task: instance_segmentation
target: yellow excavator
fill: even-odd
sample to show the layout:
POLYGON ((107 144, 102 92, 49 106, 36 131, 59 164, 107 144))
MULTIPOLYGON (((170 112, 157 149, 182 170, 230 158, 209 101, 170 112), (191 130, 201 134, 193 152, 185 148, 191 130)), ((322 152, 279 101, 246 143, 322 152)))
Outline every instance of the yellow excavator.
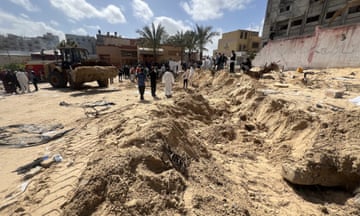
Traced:
POLYGON ((45 70, 45 76, 50 84, 55 88, 63 88, 67 87, 67 83, 69 83, 70 88, 77 89, 81 87, 83 83, 96 81, 100 87, 108 87, 109 79, 117 76, 118 72, 116 67, 101 61, 93 60, 88 60, 88 52, 86 49, 72 46, 59 46, 60 54, 61 55, 57 55, 57 60, 54 62, 47 65, 47 70, 45 70))

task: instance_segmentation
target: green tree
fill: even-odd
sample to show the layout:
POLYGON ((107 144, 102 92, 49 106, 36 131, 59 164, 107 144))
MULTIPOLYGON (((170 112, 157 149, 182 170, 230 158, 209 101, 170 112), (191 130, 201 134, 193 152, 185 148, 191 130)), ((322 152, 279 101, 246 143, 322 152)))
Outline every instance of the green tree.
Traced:
POLYGON ((167 41, 167 43, 171 45, 176 47, 180 47, 181 51, 181 62, 183 62, 183 55, 185 51, 186 45, 185 33, 182 31, 177 31, 177 33, 176 34, 169 37, 167 41))
POLYGON ((154 61, 157 62, 157 50, 160 48, 161 44, 164 40, 167 35, 167 34, 164 27, 160 24, 159 24, 155 27, 154 23, 152 23, 151 28, 148 26, 142 27, 144 28, 140 30, 140 29, 136 31, 141 37, 142 42, 144 43, 143 45, 147 46, 152 49, 154 58, 154 61))
POLYGON ((215 36, 221 35, 218 32, 212 31, 212 27, 210 26, 200 26, 197 24, 196 23, 195 31, 197 38, 197 46, 200 52, 200 59, 202 59, 203 55, 203 51, 206 50, 205 45, 208 43, 212 43, 212 38, 215 36))
POLYGON ((5 69, 14 71, 19 70, 23 70, 21 71, 25 70, 25 65, 20 63, 8 63, 10 64, 3 65, 4 70, 5 69))
POLYGON ((188 56, 188 60, 191 61, 191 54, 196 50, 196 46, 198 38, 195 32, 196 31, 186 31, 184 36, 185 42, 185 46, 187 50, 188 56))

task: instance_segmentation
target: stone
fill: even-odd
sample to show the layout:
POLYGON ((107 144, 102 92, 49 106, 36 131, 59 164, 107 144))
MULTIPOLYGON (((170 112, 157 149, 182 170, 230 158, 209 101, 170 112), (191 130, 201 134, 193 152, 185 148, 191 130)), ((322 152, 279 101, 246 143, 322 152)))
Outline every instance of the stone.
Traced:
POLYGON ((329 89, 327 90, 326 91, 325 95, 329 97, 336 98, 342 98, 344 94, 344 91, 341 90, 329 89))

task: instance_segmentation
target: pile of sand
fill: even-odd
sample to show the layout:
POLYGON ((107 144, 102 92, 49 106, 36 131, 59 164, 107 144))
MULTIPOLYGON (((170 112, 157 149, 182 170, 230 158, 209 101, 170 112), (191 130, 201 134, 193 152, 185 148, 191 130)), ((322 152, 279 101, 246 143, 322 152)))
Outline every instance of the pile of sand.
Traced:
POLYGON ((140 103, 136 102, 116 109, 96 118, 82 118, 71 124, 75 129, 65 136, 62 145, 52 145, 53 149, 61 153, 66 160, 62 163, 48 169, 33 178, 24 194, 16 197, 16 201, 0 209, 0 213, 19 215, 29 213, 36 215, 64 214, 69 215, 258 215, 360 215, 359 202, 353 191, 359 184, 359 141, 360 127, 359 108, 347 101, 359 93, 348 90, 342 99, 328 97, 325 93, 328 88, 344 89, 350 82, 355 86, 360 79, 356 73, 351 79, 337 79, 350 71, 332 70, 331 72, 317 71, 307 84, 301 81, 301 75, 290 71, 283 74, 271 74, 276 80, 266 79, 255 80, 243 74, 232 74, 222 71, 212 74, 208 71, 197 71, 194 82, 195 88, 185 91, 181 89, 181 84, 175 85, 174 98, 140 103), (273 85, 280 82, 286 85, 273 85))

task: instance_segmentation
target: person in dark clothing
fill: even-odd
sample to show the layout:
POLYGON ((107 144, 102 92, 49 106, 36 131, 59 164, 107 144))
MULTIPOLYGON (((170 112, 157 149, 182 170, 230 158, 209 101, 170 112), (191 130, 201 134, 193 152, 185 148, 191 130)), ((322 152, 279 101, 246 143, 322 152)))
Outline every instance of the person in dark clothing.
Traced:
POLYGON ((252 63, 250 59, 251 58, 247 58, 245 62, 241 64, 241 69, 245 72, 249 72, 252 67, 252 63))
POLYGON ((155 97, 156 97, 156 86, 158 74, 157 72, 157 68, 153 66, 152 66, 149 76, 150 76, 151 92, 152 96, 155 97))
POLYGON ((125 65, 123 68, 123 74, 125 79, 129 79, 130 77, 130 69, 129 65, 125 65))
POLYGON ((232 50, 232 54, 230 60, 230 73, 234 73, 235 71, 235 65, 236 55, 234 50, 232 50))
POLYGON ((123 68, 119 68, 118 71, 118 81, 121 82, 122 82, 123 78, 123 74, 124 74, 123 68))
POLYGON ((30 80, 34 86, 35 87, 35 91, 38 91, 38 84, 37 86, 38 82, 38 79, 34 71, 32 69, 29 73, 29 76, 30 80))
POLYGON ((144 68, 141 68, 136 75, 136 78, 138 83, 138 87, 140 95, 140 100, 143 101, 144 99, 145 86, 146 76, 144 72, 144 68))
POLYGON ((18 81, 14 72, 12 71, 7 71, 4 76, 3 78, 3 82, 5 89, 7 93, 16 93, 17 95, 17 88, 20 88, 20 85, 18 81))

